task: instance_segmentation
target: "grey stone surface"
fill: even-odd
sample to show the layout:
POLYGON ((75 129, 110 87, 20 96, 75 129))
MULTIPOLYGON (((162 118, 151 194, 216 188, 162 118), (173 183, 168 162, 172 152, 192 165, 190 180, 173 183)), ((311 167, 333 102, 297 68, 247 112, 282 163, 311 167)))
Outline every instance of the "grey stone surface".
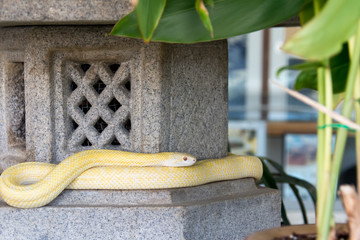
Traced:
POLYGON ((225 239, 243 239, 250 233, 280 225, 280 192, 276 190, 255 187, 253 179, 238 180, 213 183, 197 187, 168 190, 142 191, 65 191, 62 199, 58 199, 49 206, 35 209, 15 209, 0 202, 0 239, 7 239, 192 239, 225 239))
MULTIPOLYGON (((228 67, 227 42, 219 41, 211 44, 199 44, 189 48, 188 45, 171 45, 170 49, 171 55, 165 59, 171 67, 171 82, 170 97, 171 101, 168 107, 170 114, 170 123, 169 127, 170 131, 162 130, 166 133, 169 133, 169 138, 165 138, 165 144, 168 140, 170 144, 170 151, 180 151, 187 148, 189 152, 193 152, 200 158, 207 158, 210 152, 214 153, 212 157, 218 158, 227 155, 227 137, 228 132, 227 128, 228 116, 228 75, 227 71, 228 67), (195 132, 201 132, 202 134, 194 139, 195 132)), ((162 100, 163 104, 169 103, 164 97, 162 100)))
POLYGON ((114 24, 123 16, 132 10, 132 7, 129 0, 107 0, 103 1, 97 0, 64 0, 60 1, 54 0, 0 0, 0 26, 29 25, 41 25, 45 24, 52 25, 72 24, 76 25, 83 24, 114 24))
POLYGON ((25 110, 24 87, 24 56, 23 52, 14 50, 16 51, 5 51, 1 53, 0 60, 0 97, 1 95, 0 105, 0 171, 12 165, 25 161, 26 157, 25 152, 25 110))
MULTIPOLYGON (((227 48, 226 41, 188 45, 180 45, 153 43, 146 45, 138 40, 105 36, 111 30, 111 26, 85 26, 51 27, 32 27, 0 28, 1 37, 6 43, 0 43, 0 51, 12 52, 12 49, 20 48, 24 55, 24 84, 26 115, 25 119, 26 139, 26 155, 28 161, 58 162, 77 151, 94 148, 108 148, 142 152, 177 151, 191 153, 200 159, 221 157, 227 154, 227 48), (91 105, 89 112, 82 112, 79 107, 85 98, 91 105), (100 94, 92 87, 100 80, 107 86, 100 94), (120 103, 121 107, 115 112, 109 108, 109 104, 114 98, 120 103), (107 127, 100 131, 95 128, 99 122, 105 122, 107 127), (119 64, 118 71, 109 68, 113 64, 119 64), (78 87, 74 90, 70 90, 73 83, 78 87), (84 146, 88 139, 92 146, 84 146), (91 68, 82 69, 84 64, 91 68), (113 144, 115 137, 118 143, 113 144)), ((9 106, 17 116, 24 111, 13 105, 9 106)))
POLYGON ((204 201, 208 199, 218 199, 234 195, 241 196, 253 195, 258 193, 259 189, 255 187, 253 179, 248 178, 232 181, 225 181, 207 184, 193 187, 169 189, 147 190, 124 190, 120 191, 108 190, 101 190, 97 191, 89 190, 66 190, 53 201, 48 206, 78 206, 82 205, 93 206, 122 206, 145 205, 158 205, 181 204, 200 201, 204 201))
POLYGON ((25 107, 24 84, 24 62, 8 62, 5 67, 7 72, 5 74, 9 77, 6 83, 7 106, 7 118, 9 122, 9 126, 8 133, 9 138, 8 140, 10 145, 16 145, 18 144, 25 145, 25 107))

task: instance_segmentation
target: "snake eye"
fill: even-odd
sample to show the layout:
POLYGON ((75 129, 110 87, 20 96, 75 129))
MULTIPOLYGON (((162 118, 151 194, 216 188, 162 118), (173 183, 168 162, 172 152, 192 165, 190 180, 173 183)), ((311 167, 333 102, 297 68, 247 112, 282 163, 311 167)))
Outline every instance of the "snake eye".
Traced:
POLYGON ((187 157, 183 157, 183 160, 186 161, 187 161, 187 157))

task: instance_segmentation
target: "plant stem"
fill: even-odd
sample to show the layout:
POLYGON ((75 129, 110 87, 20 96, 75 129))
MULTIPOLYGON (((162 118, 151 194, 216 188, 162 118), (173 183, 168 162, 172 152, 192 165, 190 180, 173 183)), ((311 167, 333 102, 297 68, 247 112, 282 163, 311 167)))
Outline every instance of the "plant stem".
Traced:
MULTIPOLYGON (((317 132, 321 134, 318 137, 320 141, 319 143, 318 152, 323 152, 318 154, 318 173, 321 175, 318 175, 318 180, 320 184, 318 188, 319 196, 321 198, 318 202, 317 207, 319 209, 317 217, 318 217, 317 225, 318 231, 318 239, 328 239, 328 230, 330 227, 330 222, 328 219, 324 219, 325 215, 325 205, 327 192, 330 190, 329 186, 331 167, 331 152, 332 130, 331 123, 332 125, 332 119, 330 115, 326 114, 322 114, 322 117, 319 112, 319 117, 321 118, 322 122, 320 126, 326 125, 327 127, 323 129, 319 129, 317 132)), ((331 109, 333 104, 332 103, 332 85, 331 72, 329 66, 328 61, 325 61, 325 68, 318 68, 318 90, 321 98, 322 104, 331 109)))
MULTIPOLYGON (((330 183, 329 190, 327 193, 325 204, 324 215, 323 220, 329 222, 330 222, 331 215, 335 199, 336 186, 341 164, 345 146, 347 137, 347 128, 339 128, 337 132, 337 137, 333 159, 333 166, 332 164, 330 183)), ((360 55, 360 24, 358 24, 357 30, 355 38, 355 44, 353 52, 350 56, 350 66, 347 81, 345 94, 345 98, 343 106, 342 115, 349 119, 352 111, 352 97, 354 86, 356 76, 358 68, 360 55)))
MULTIPOLYGON (((355 120, 357 124, 360 124, 360 90, 359 92, 360 86, 360 66, 358 66, 357 72, 355 80, 353 95, 355 112, 355 120)), ((358 224, 359 224, 360 204, 359 191, 357 191, 358 193, 355 192, 355 206, 357 206, 356 211, 353 215, 354 216, 355 216, 356 221, 353 221, 351 224, 349 220, 350 233, 351 231, 350 237, 354 238, 355 239, 359 236, 359 232, 360 230, 358 224)), ((357 187, 359 190, 360 184, 360 131, 356 131, 355 134, 355 140, 356 158, 357 180, 357 187)), ((352 54, 354 50, 355 40, 353 37, 349 42, 349 47, 350 55, 352 58, 352 54)), ((360 25, 360 20, 358 24, 360 25)))
MULTIPOLYGON (((324 202, 326 202, 326 192, 328 189, 328 179, 330 164, 329 154, 326 152, 331 151, 331 142, 330 145, 330 151, 328 148, 328 142, 325 137, 328 136, 332 131, 331 127, 325 128, 319 128, 317 131, 318 138, 317 161, 317 185, 318 189, 317 194, 316 214, 317 237, 318 240, 327 240, 329 226, 323 218, 325 209, 324 206, 324 202)), ((319 103, 328 107, 327 102, 332 99, 332 95, 329 97, 328 91, 332 94, 332 85, 331 83, 329 88, 326 83, 331 82, 331 77, 329 81, 326 79, 329 75, 325 73, 325 67, 319 67, 317 71, 317 75, 318 81, 317 85, 318 87, 318 99, 319 103)), ((331 116, 330 118, 325 114, 319 111, 318 116, 318 126, 323 126, 332 122, 331 116)), ((314 0, 314 12, 315 16, 318 15, 326 1, 322 0, 314 0)), ((330 105, 330 109, 333 107, 330 105)), ((328 69, 328 64, 326 66, 328 69)))
MULTIPOLYGON (((325 129, 321 128, 318 128, 317 133, 318 137, 317 142, 318 147, 317 152, 317 185, 318 189, 317 194, 317 205, 316 209, 317 223, 318 228, 319 229, 319 225, 322 221, 321 222, 321 217, 323 214, 323 205, 321 204, 324 200, 323 194, 321 194, 321 189, 323 189, 323 185, 324 175, 322 166, 324 165, 324 141, 325 129)), ((324 106, 325 100, 325 92, 323 84, 325 76, 325 72, 323 67, 319 67, 317 71, 318 85, 318 102, 324 106)), ((325 126, 325 114, 321 112, 318 112, 318 126, 325 126)), ((320 231, 317 232, 320 234, 320 231)))
MULTIPOLYGON (((355 112, 355 120, 357 124, 360 124, 360 90, 359 92, 360 86, 360 66, 358 66, 358 68, 355 80, 354 87, 353 95, 355 112)), ((357 186, 360 187, 360 131, 356 131, 355 134, 355 144, 357 164, 357 186)), ((354 51, 355 40, 353 37, 349 42, 349 53, 351 57, 354 51)), ((360 26, 360 22, 359 20, 359 24, 360 26)))

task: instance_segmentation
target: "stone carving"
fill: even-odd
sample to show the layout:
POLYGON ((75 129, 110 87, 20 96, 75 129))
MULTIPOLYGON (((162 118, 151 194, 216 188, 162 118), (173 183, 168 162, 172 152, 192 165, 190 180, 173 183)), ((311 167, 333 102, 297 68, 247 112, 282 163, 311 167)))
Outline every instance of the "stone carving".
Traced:
MULTIPOLYGON (((4 168, 25 160, 58 163, 77 151, 96 147, 121 149, 136 152, 151 152, 176 151, 191 152, 199 159, 224 157, 227 152, 227 48, 226 41, 187 45, 154 43, 146 45, 137 40, 107 36, 113 26, 97 25, 101 23, 110 23, 108 16, 113 17, 114 23, 120 17, 102 8, 106 6, 121 15, 127 13, 116 6, 125 6, 122 1, 112 1, 98 8, 93 7, 98 1, 90 0, 85 3, 89 8, 75 6, 71 0, 64 1, 64 7, 57 7, 64 15, 49 14, 49 6, 60 1, 30 1, 35 8, 30 8, 22 1, 4 0, 4 16, 0 13, 0 25, 9 27, 0 28, 0 167, 4 168), (8 143, 8 131, 9 127, 6 82, 10 79, 5 67, 7 63, 18 63, 24 62, 24 106, 26 110, 26 158, 16 159, 8 153, 16 148, 8 143), (24 10, 32 12, 46 11, 42 14, 24 15, 24 10), (27 21, 29 15, 34 22, 27 21), (57 18, 47 18, 48 14, 57 18)), ((280 193, 274 190, 256 188, 252 179, 222 182, 190 188, 169 190, 119 191, 66 191, 52 207, 39 208, 32 211, 15 211, 1 202, 0 207, 0 222, 5 223, 1 227, 0 239, 65 239, 74 239, 82 236, 117 239, 180 239, 242 239, 251 232, 280 224, 280 193), (169 196, 173 201, 153 199, 169 196)), ((14 125, 16 130, 21 125, 22 119, 14 125)), ((21 152, 25 155, 25 147, 21 152)))
POLYGON ((69 93, 67 100, 67 113, 69 117, 70 131, 67 145, 70 151, 83 150, 89 148, 98 148, 125 149, 130 147, 129 133, 131 129, 130 110, 130 100, 131 80, 128 62, 116 63, 95 62, 87 63, 67 62, 65 68, 64 76, 67 84, 70 91, 64 91, 69 93))

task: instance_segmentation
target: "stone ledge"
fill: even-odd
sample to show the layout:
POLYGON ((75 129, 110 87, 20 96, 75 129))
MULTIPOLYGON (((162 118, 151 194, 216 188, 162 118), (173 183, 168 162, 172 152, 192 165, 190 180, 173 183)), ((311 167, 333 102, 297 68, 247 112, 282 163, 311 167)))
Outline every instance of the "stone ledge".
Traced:
POLYGON ((214 183, 196 187, 169 190, 129 191, 117 191, 108 198, 109 191, 67 191, 50 205, 44 207, 32 209, 19 209, 7 206, 4 202, 0 202, 0 239, 137 239, 243 239, 252 232, 280 226, 280 192, 276 190, 256 187, 252 179, 237 180, 214 183))
MULTIPOLYGON (((119 207, 117 206, 128 207, 141 205, 152 206, 162 206, 171 205, 175 206, 189 204, 200 204, 204 202, 214 202, 232 198, 244 198, 261 194, 271 193, 273 189, 264 188, 256 186, 253 178, 245 178, 243 179, 215 182, 193 187, 167 189, 149 190, 64 190, 57 198, 46 206, 59 207, 79 207, 86 206, 119 207)), ((0 206, 7 206, 0 197, 0 206)))
POLYGON ((42 25, 81 25, 86 24, 90 25, 105 24, 114 24, 122 17, 131 11, 132 7, 129 0, 108 0, 104 1, 94 0, 88 0, 84 1, 80 0, 64 0, 60 1, 56 0, 49 0, 45 1, 41 0, 2 0, 0 3, 0 26, 42 25))
POLYGON ((259 189, 255 184, 253 178, 247 178, 238 180, 217 182, 193 187, 168 189, 150 190, 70 190, 66 190, 57 198, 48 205, 51 206, 94 206, 122 206, 126 207, 139 205, 156 206, 192 204, 197 204, 204 201, 218 201, 227 198, 235 197, 237 198, 266 193, 270 189, 259 189))

